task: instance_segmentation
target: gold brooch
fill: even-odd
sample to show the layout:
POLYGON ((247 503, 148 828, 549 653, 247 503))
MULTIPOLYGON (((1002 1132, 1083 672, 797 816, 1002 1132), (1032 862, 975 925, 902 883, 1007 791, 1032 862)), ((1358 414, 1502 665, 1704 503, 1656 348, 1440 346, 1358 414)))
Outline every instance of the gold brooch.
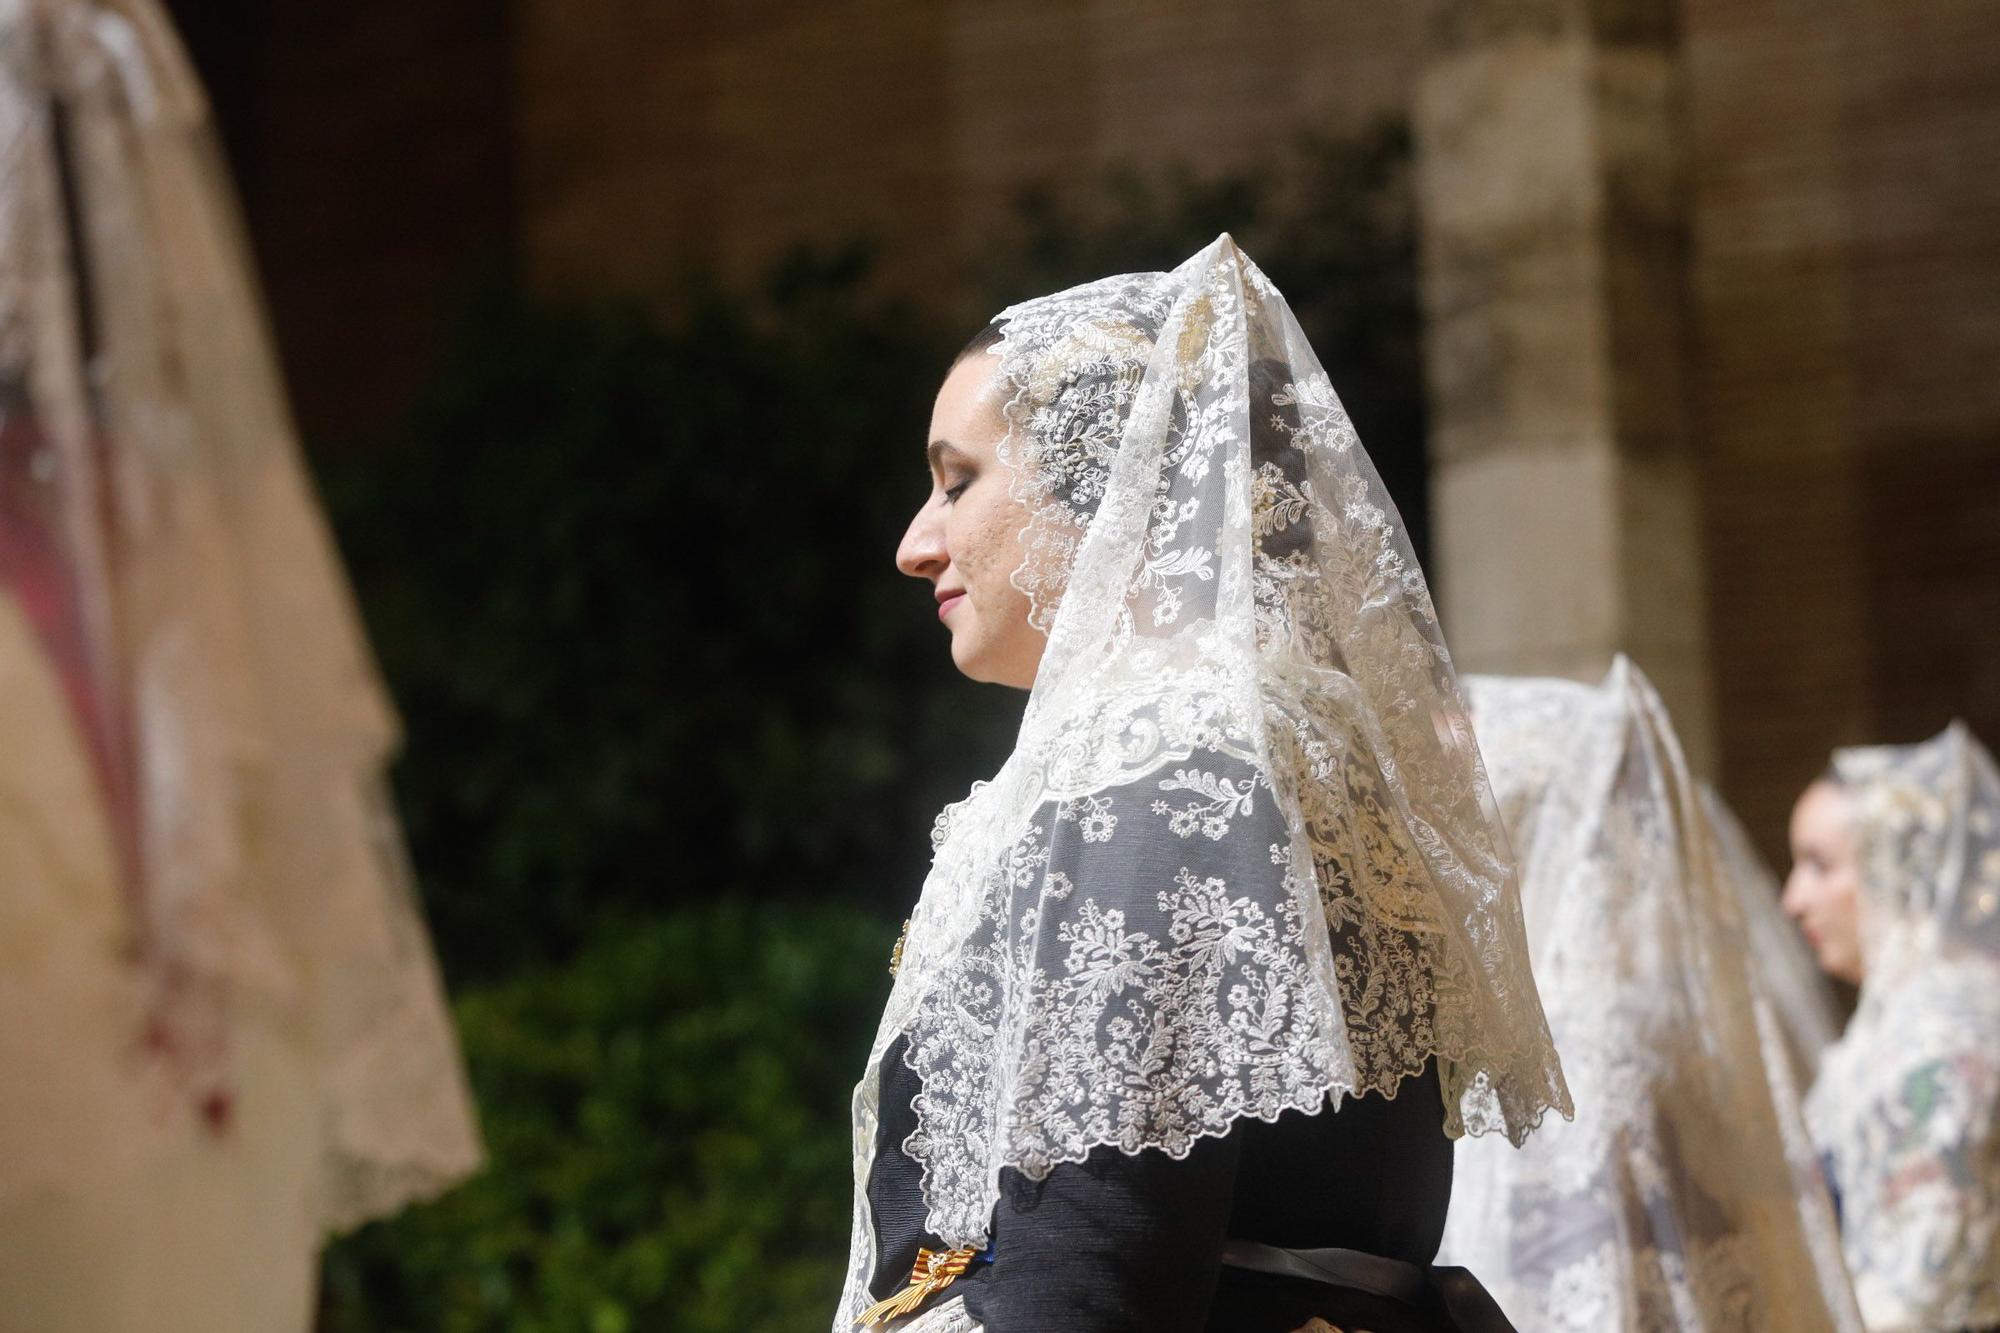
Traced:
POLYGON ((912 1312, 934 1293, 947 1287, 963 1274, 979 1251, 969 1246, 940 1252, 920 1248, 907 1286, 901 1291, 863 1312, 856 1322, 858 1326, 874 1326, 912 1312))
POLYGON ((888 970, 892 977, 898 973, 902 960, 905 946, 911 926, 911 919, 906 919, 903 923, 901 931, 892 949, 888 970))

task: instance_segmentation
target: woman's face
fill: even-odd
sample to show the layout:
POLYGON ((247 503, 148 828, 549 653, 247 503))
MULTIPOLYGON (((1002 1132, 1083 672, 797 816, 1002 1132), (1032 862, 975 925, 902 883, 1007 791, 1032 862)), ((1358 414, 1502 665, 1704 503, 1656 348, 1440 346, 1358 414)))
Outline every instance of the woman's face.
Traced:
POLYGON ((933 488, 907 528, 896 555, 899 570, 933 584, 940 618, 951 633, 951 653, 958 668, 972 679, 1024 688, 1032 686, 1047 639, 1029 623, 1030 601, 1011 581, 1022 560, 1020 537, 1029 517, 1023 505, 1011 497, 1008 470, 995 454, 1005 429, 993 357, 974 353, 960 361, 947 376, 934 405, 928 453, 933 488))
POLYGON ((1860 944, 1860 877, 1853 827, 1852 797, 1843 786, 1823 779, 1808 788, 1794 807, 1789 832, 1794 865, 1785 883, 1782 901, 1785 911, 1800 926, 1824 971, 1849 984, 1860 984, 1863 972, 1860 944))

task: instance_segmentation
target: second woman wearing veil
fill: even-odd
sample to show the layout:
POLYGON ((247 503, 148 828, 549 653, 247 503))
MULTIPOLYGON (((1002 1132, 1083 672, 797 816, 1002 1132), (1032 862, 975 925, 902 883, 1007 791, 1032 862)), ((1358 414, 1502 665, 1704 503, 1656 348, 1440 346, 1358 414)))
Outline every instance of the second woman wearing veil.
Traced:
POLYGON ((2000 766, 1962 723, 1923 744, 1839 749, 1828 772, 1804 793, 1792 817, 1794 865, 1784 896, 1826 971, 1861 988, 1855 1013, 1837 1042, 1827 1049, 1805 1110, 1839 1209, 1842 1246, 1869 1333, 2000 1329, 2000 766))
POLYGON ((929 448, 934 487, 897 553, 902 569, 931 583, 958 667, 971 676, 1029 690, 1016 747, 997 773, 937 820, 933 865, 900 948, 896 981, 854 1101, 857 1202, 851 1263, 836 1328, 1123 1330, 1505 1327, 1475 1281, 1431 1266, 1450 1190, 1451 1136, 1493 1130, 1517 1140, 1567 1096, 1529 971, 1511 862, 1424 581, 1397 515, 1284 298, 1226 234, 1171 272, 1121 275, 1008 308, 957 362, 939 395, 929 448))

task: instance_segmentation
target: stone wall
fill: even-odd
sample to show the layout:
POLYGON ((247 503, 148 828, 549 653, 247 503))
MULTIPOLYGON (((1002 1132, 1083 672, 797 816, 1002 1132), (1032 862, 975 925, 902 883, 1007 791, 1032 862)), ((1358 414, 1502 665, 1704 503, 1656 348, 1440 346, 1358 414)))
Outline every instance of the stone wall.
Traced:
POLYGON ((1744 6, 1712 0, 1450 0, 1428 35, 1416 119, 1442 599, 1456 653, 1467 668, 1596 676, 1616 649, 1630 652, 1663 688, 1696 764, 1715 773, 1768 853, 1781 858, 1788 804, 1837 743, 1920 738, 1957 714, 2000 743, 2000 375, 2000 175, 1985 166, 2000 159, 2000 9, 1940 1, 1744 6))
POLYGON ((1415 8, 1265 0, 1222 7, 1193 0, 983 3, 972 0, 869 0, 840 4, 625 0, 522 0, 519 27, 522 214, 528 264, 543 287, 564 292, 632 292, 670 301, 688 262, 706 264, 728 281, 752 280, 791 245, 865 234, 876 241, 890 288, 950 299, 966 260, 1001 222, 1017 189, 1034 182, 1087 180, 1104 165, 1186 165, 1209 172, 1254 167, 1300 131, 1346 134, 1403 109, 1420 27, 1415 8))
POLYGON ((1779 845, 1785 808, 1836 743, 1919 739, 1960 714, 1991 744, 2000 744, 2000 374, 2000 155, 2000 8, 1935 0, 1748 6, 1688 0, 1686 48, 1694 282, 1698 304, 1700 438, 1723 781, 1768 848, 1779 845))
POLYGON ((510 36, 503 7, 480 0, 341 0, 181 0, 170 7, 211 94, 247 221, 297 414, 308 438, 318 445, 372 442, 391 426, 427 373, 466 285, 509 264, 514 217, 510 36))
POLYGON ((1689 337, 1685 277, 1686 227, 1678 114, 1679 62, 1668 0, 1621 5, 1623 23, 1608 31, 1595 7, 1578 1, 1537 6, 1460 4, 1444 7, 1419 86, 1415 114, 1440 597, 1447 630, 1462 670, 1599 679, 1619 651, 1632 655, 1661 689, 1695 765, 1706 768, 1714 744, 1696 468, 1688 428, 1689 337))
POLYGON ((2000 7, 1953 0, 1772 0, 1434 0, 1414 5, 1018 0, 758 0, 517 0, 506 23, 479 4, 220 0, 176 6, 220 105, 302 418, 315 441, 385 423, 425 370, 468 256, 504 249, 550 294, 672 300, 690 262, 745 281, 794 244, 873 236, 888 287, 945 302, 1024 184, 1085 180, 1106 166, 1253 169, 1299 130, 1339 135, 1406 111, 1416 122, 1433 412, 1438 586, 1453 644, 1466 668, 1596 675, 1615 649, 1630 650, 1668 695, 1697 760, 1716 773, 1768 852, 1778 852, 1789 798, 1837 742, 1916 738, 1958 713, 2000 743, 2000 234, 2000 7))

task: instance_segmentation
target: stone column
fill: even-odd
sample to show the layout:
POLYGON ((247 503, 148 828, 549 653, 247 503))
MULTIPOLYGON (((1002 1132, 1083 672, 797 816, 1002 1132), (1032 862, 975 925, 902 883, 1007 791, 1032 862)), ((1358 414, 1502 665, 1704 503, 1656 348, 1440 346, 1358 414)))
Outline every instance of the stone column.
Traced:
POLYGON ((1427 368, 1433 415, 1434 561, 1446 630, 1461 670, 1599 678, 1617 651, 1630 653, 1665 695, 1693 764, 1706 771, 1715 749, 1696 477, 1689 434, 1686 227, 1680 165, 1679 46, 1671 0, 1458 0, 1442 5, 1416 95, 1414 120, 1427 368))
MULTIPOLYGON (((1692 292, 1701 333, 1700 388, 1711 628, 1717 645, 1716 704, 1723 774, 1730 800, 1774 865, 1787 864, 1785 828, 1792 801, 1839 744, 1914 737, 1921 732, 1879 733, 1870 703, 1878 642, 1868 614, 1870 547, 1857 443, 1865 389, 1857 374, 1856 281, 1846 104, 1854 83, 1847 62, 1897 64, 1903 56, 1894 40, 1857 44, 1853 5, 1818 6, 1799 0, 1745 6, 1721 0, 1686 0, 1692 292)), ((1925 319, 1920 340, 1926 358, 1939 352, 1935 321, 1925 319)), ((1905 192, 1918 210, 1929 211, 1935 192, 1915 187, 1905 192)), ((1936 519, 1910 514, 1917 529, 1936 519)), ((1910 451, 1911 475, 1925 466, 1910 451)))

